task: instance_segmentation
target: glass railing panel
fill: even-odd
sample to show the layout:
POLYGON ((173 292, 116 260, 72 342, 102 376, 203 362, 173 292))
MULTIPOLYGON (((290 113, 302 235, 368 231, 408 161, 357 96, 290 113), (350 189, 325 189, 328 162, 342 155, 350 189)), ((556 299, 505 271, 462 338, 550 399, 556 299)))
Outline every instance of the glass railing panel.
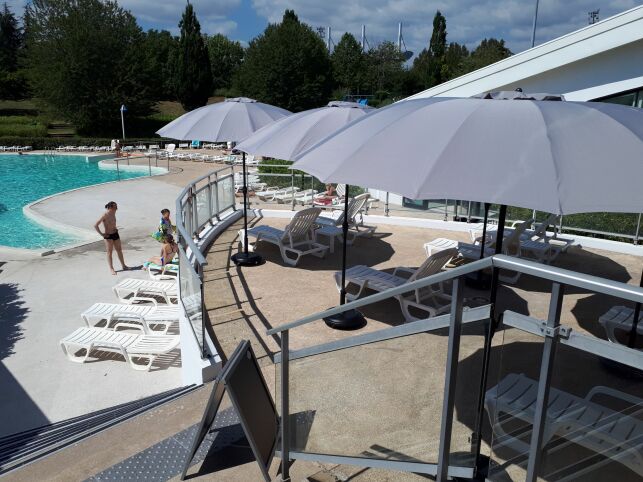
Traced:
POLYGON ((220 179, 219 178, 217 193, 219 212, 222 212, 235 206, 234 180, 232 176, 230 176, 220 179))
POLYGON ((533 425, 533 414, 535 409, 537 381, 539 377, 543 346, 543 338, 514 328, 507 327, 495 335, 502 344, 492 349, 490 376, 485 397, 485 427, 491 426, 491 431, 483 430, 483 453, 491 448, 491 458, 488 479, 494 481, 524 481, 527 473, 527 464, 533 425))
POLYGON ((622 482, 639 481, 643 479, 643 371, 615 362, 606 357, 571 346, 558 344, 553 365, 548 414, 544 430, 543 444, 544 448, 539 471, 540 479, 549 481, 578 480, 593 482, 612 480, 622 482))
POLYGON ((201 280, 199 276, 188 259, 183 249, 179 246, 179 269, 180 291, 180 300, 198 343, 203 354, 203 306, 202 299, 201 280))
POLYGON ((199 229, 201 228, 209 222, 210 218, 209 191, 209 186, 205 186, 198 191, 197 192, 195 198, 195 204, 197 221, 199 229))
MULTIPOLYGON (((441 329, 300 358, 290 361, 290 379, 291 450, 298 452, 424 463, 437 463, 447 349, 448 329, 441 329)), ((280 374, 278 365, 276 394, 280 394, 280 374)), ((276 406, 281 409, 279 395, 276 406)))
POLYGON ((218 216, 219 212, 219 201, 217 193, 218 187, 218 182, 214 182, 210 185, 211 199, 211 207, 210 218, 214 218, 218 216))

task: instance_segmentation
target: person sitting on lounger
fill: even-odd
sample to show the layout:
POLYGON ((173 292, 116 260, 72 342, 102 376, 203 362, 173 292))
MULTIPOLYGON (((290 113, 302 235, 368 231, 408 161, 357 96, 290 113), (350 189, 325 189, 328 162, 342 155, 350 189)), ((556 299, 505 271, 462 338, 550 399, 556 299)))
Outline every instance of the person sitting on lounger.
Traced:
POLYGON ((144 262, 144 267, 147 268, 149 264, 153 263, 160 266, 163 266, 170 263, 178 252, 178 246, 171 234, 167 234, 164 239, 163 244, 161 250, 160 256, 156 256, 152 257, 145 263, 144 262))
POLYGON ((337 195, 335 187, 329 183, 325 185, 326 190, 321 194, 314 199, 313 203, 317 205, 328 205, 332 204, 333 200, 337 199, 337 195))

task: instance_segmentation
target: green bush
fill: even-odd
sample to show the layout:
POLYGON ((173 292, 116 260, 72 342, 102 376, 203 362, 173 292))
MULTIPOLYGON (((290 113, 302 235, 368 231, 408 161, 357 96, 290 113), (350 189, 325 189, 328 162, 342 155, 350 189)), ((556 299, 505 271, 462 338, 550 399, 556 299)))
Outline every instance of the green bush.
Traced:
POLYGON ((26 124, 21 124, 9 125, 0 123, 0 137, 4 136, 23 137, 39 137, 47 135, 47 127, 38 123, 30 125, 26 124))
POLYGON ((36 117, 30 116, 23 116, 12 115, 8 116, 0 116, 0 125, 34 125, 39 123, 36 117))
MULTIPOLYGON (((15 145, 22 146, 32 146, 34 150, 38 150, 55 149, 56 147, 68 145, 82 146, 109 146, 111 142, 112 138, 94 138, 74 137, 66 138, 44 137, 28 137, 0 136, 0 146, 11 146, 15 145)), ((125 145, 151 144, 156 144, 160 145, 175 142, 175 141, 168 139, 156 137, 157 138, 140 138, 135 140, 127 139, 122 143, 125 145)))

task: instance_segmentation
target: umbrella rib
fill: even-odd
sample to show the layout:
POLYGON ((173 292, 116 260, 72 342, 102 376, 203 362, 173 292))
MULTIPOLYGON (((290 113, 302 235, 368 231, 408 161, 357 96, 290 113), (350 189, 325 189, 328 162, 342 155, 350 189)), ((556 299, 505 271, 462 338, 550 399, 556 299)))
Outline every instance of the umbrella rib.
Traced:
POLYGON ((551 136, 550 131, 545 118, 539 104, 535 102, 528 101, 536 108, 543 121, 543 124, 546 131, 546 135, 549 147, 549 157, 555 174, 556 180, 557 203, 558 205, 558 215, 562 215, 563 211, 561 201, 560 191, 561 180, 560 175, 557 164, 556 165, 553 149, 553 145, 551 136))

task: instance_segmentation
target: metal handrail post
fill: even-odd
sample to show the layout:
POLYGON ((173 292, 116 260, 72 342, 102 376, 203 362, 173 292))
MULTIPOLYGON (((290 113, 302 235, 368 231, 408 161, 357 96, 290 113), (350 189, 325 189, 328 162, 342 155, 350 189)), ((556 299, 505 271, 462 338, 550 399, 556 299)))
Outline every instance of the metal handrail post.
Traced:
POLYGON ((197 201, 196 186, 192 186, 192 188, 190 192, 190 196, 192 200, 191 207, 192 220, 193 224, 194 235, 197 240, 199 239, 198 233, 199 229, 198 218, 198 208, 197 201))
POLYGON ((463 295, 463 279, 457 277, 452 283, 452 297, 449 332, 444 392, 440 433, 440 440, 436 481, 447 481, 451 440, 453 415, 455 406, 456 386, 458 367, 460 342, 462 327, 463 295))
POLYGON ((638 246, 640 230, 641 220, 642 215, 640 212, 638 215, 637 225, 635 234, 634 239, 634 244, 638 246))
POLYGON ((444 221, 447 221, 448 219, 448 199, 445 199, 445 208, 444 217, 444 221))
POLYGON ((295 211, 295 204, 294 185, 294 170, 291 169, 291 189, 292 205, 291 210, 295 211))
POLYGON ((546 327, 545 339, 543 347, 542 358, 536 402, 534 421, 529 453, 526 482, 535 482, 538 478, 543 449, 542 444, 547 421, 547 410, 549 402, 549 394, 553 372, 552 368, 554 361, 558 339, 556 328, 559 326, 564 292, 564 285, 553 282, 548 317, 546 327))
POLYGON ((471 221, 471 201, 468 201, 467 218, 467 223, 470 223, 471 221))
POLYGON ((151 167, 151 159, 152 158, 148 157, 148 164, 149 174, 150 178, 152 176, 151 167))
POLYGON ((385 216, 389 217, 389 192, 386 192, 385 210, 385 216))
POLYGON ((280 427, 281 445, 281 474, 282 480, 286 481, 290 479, 289 474, 289 460, 290 442, 289 438, 290 434, 289 425, 289 331, 287 330, 281 333, 281 423, 280 427))
POLYGON ((122 180, 120 178, 119 159, 117 158, 115 158, 115 160, 117 168, 117 175, 118 181, 122 180))
MULTIPOLYGON (((214 198, 216 205, 216 209, 214 215, 217 219, 218 220, 220 220, 219 198, 219 179, 218 172, 215 172, 215 181, 213 185, 214 189, 214 198)), ((236 205, 235 208, 236 210, 236 205)))
POLYGON ((212 193, 212 183, 209 175, 208 178, 208 205, 209 223, 211 226, 213 225, 212 220, 213 214, 212 193))

